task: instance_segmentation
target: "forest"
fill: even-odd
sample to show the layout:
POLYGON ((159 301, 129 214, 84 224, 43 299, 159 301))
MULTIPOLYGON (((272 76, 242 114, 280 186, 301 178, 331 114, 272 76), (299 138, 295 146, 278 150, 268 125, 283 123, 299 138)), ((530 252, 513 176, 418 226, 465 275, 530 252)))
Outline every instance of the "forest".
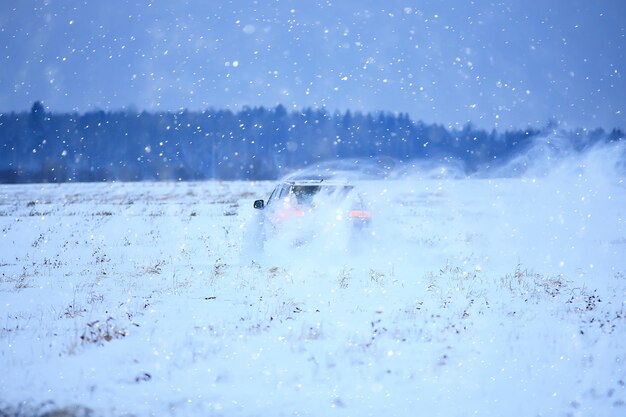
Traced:
POLYGON ((0 183, 126 181, 179 181, 212 179, 229 180, 252 180, 275 179, 289 172, 333 160, 389 160, 401 163, 419 160, 460 166, 467 175, 483 168, 504 163, 539 140, 549 141, 555 135, 565 139, 570 150, 580 151, 600 142, 624 140, 624 133, 617 128, 608 132, 603 129, 564 131, 553 121, 542 128, 500 132, 478 129, 470 123, 459 129, 412 120, 407 113, 392 114, 384 112, 368 113, 307 108, 297 111, 288 111, 284 106, 245 108, 239 111, 221 110, 163 112, 129 111, 70 113, 49 113, 41 102, 36 101, 30 111, 0 114, 0 183))

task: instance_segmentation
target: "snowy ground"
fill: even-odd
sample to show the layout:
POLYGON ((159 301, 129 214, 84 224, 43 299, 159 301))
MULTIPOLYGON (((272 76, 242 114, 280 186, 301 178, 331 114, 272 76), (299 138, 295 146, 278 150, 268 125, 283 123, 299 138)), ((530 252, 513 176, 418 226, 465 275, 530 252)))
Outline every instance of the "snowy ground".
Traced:
POLYGON ((27 416, 62 408, 75 415, 120 416, 278 416, 282 415, 393 416, 622 416, 626 415, 626 190, 621 179, 579 170, 577 176, 566 170, 535 178, 484 179, 408 178, 364 184, 375 217, 371 233, 355 250, 340 239, 322 237, 316 246, 269 248, 260 255, 246 253, 254 198, 266 197, 274 184, 241 182, 29 185, 0 187, 0 415, 27 416))

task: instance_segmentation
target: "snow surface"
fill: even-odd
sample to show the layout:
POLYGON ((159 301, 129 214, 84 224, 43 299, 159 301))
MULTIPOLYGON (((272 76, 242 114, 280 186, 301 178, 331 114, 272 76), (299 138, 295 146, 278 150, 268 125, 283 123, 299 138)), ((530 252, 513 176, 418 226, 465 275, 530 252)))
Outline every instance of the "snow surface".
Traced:
POLYGON ((371 230, 357 243, 320 233, 308 246, 269 244, 263 252, 249 249, 256 213, 251 202, 268 196, 274 184, 237 182, 0 185, 0 411, 21 415, 74 406, 101 416, 260 416, 265 415, 430 416, 626 416, 626 187, 607 158, 616 150, 589 151, 584 161, 563 161, 548 172, 528 170, 520 177, 459 179, 443 170, 427 173, 419 170, 393 179, 361 183, 374 215, 371 230))

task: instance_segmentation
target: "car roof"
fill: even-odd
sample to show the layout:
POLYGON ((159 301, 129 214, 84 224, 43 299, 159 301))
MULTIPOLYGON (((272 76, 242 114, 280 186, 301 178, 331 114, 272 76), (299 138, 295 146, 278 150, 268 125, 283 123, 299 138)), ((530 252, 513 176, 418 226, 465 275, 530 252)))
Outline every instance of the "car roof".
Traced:
POLYGON ((293 186, 318 186, 320 187, 329 186, 338 187, 336 186, 345 187, 353 187, 348 181, 332 180, 324 180, 311 179, 307 180, 288 180, 283 183, 293 186))

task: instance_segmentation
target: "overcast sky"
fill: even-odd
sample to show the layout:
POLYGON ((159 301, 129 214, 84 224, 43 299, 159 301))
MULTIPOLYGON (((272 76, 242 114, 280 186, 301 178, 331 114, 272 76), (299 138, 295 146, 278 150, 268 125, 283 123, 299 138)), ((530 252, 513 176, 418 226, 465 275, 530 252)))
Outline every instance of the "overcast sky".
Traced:
POLYGON ((542 127, 552 118, 569 128, 626 128, 626 0, 460 0, 456 1, 340 0, 191 0, 185 1, 1 0, 0 9, 0 112, 28 110, 39 99, 51 112, 133 109, 143 110, 216 109, 283 105, 289 108, 320 107, 335 110, 408 112, 414 120, 460 126, 469 122, 488 129, 542 127))

